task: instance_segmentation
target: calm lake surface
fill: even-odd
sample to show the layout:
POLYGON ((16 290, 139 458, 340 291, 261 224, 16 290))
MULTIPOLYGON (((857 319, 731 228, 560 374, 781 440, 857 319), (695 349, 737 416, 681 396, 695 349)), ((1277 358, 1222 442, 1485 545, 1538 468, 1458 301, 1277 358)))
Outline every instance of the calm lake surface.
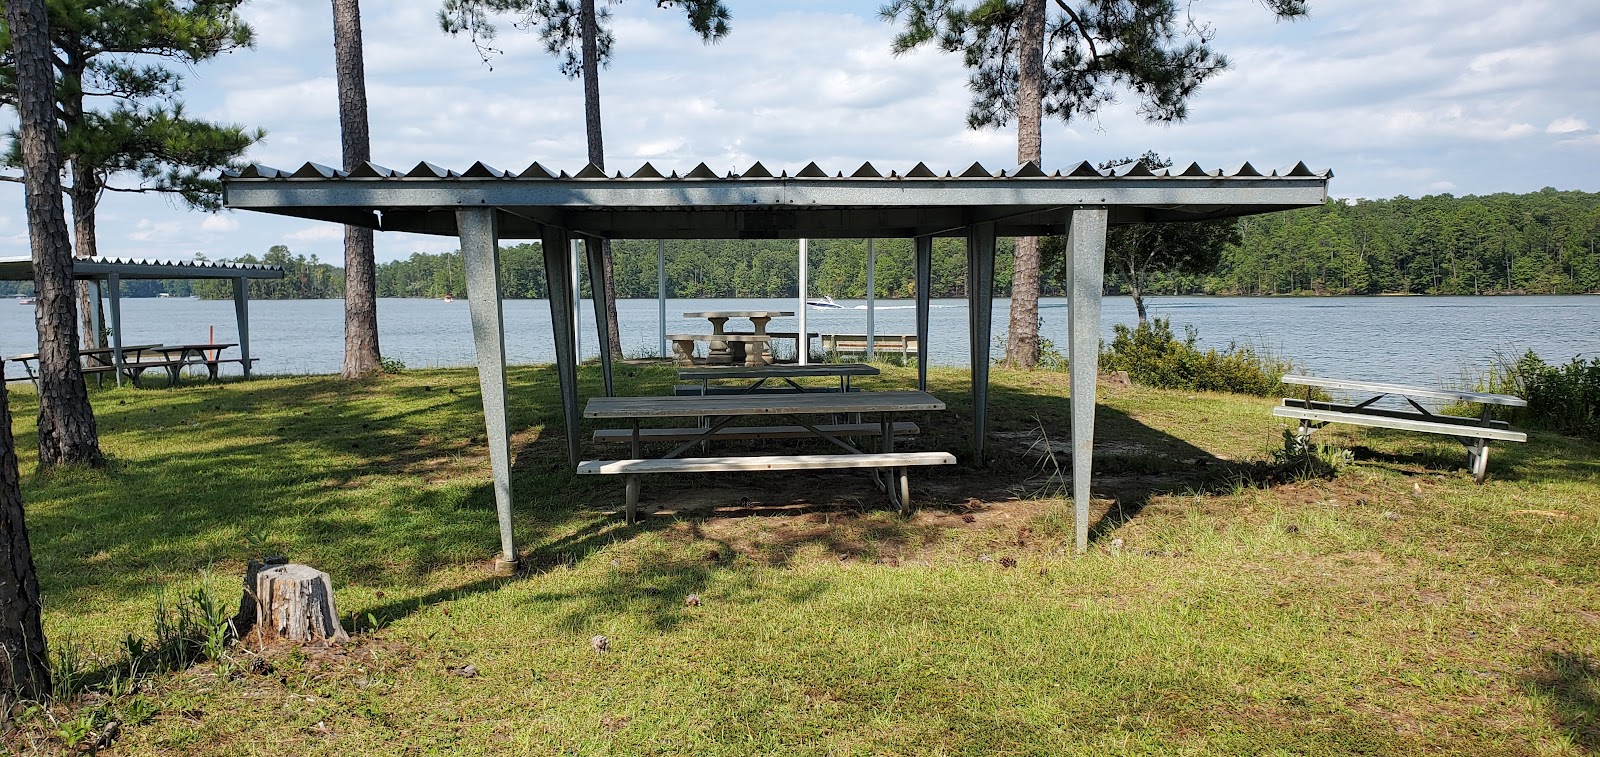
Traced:
MULTIPOLYGON (((1394 297, 1288 298, 1159 297, 1148 301, 1153 315, 1171 318, 1175 332, 1187 325, 1197 329, 1200 345, 1221 348, 1232 342, 1260 346, 1286 356, 1312 373, 1361 379, 1450 384, 1486 368, 1497 354, 1514 356, 1531 349, 1553 363, 1577 356, 1600 357, 1600 296, 1527 296, 1523 297, 1394 297)), ((343 358, 343 304, 341 300, 263 301, 250 302, 251 347, 261 372, 293 374, 337 373, 343 358)), ((381 299, 379 305, 381 352, 414 368, 471 365, 474 358, 467 303, 417 299, 381 299)), ((139 298, 122 300, 125 343, 206 342, 214 328, 217 341, 237 342, 231 301, 139 298)), ((505 301, 508 355, 512 363, 553 363, 548 304, 542 300, 505 301)), ((930 358, 935 365, 966 366, 968 356, 965 300, 935 300, 931 312, 930 358)), ((625 351, 632 357, 659 353, 657 307, 655 300, 622 300, 618 306, 625 351)), ((707 322, 684 320, 682 312, 709 310, 795 310, 793 299, 668 300, 668 333, 707 333, 707 322)), ((0 356, 32 352, 37 348, 32 307, 0 299, 0 356)), ((840 300, 845 309, 808 311, 809 331, 863 334, 867 315, 861 300, 840 300)), ((876 329, 879 334, 915 333, 914 309, 911 301, 878 301, 876 329)), ((1045 298, 1041 310, 1044 336, 1065 348, 1067 314, 1065 298, 1045 298)), ((1131 298, 1107 297, 1103 303, 1104 339, 1112 338, 1111 325, 1137 322, 1131 298)), ((995 356, 1001 355, 1010 302, 994 301, 995 356)), ((596 355, 592 303, 583 302, 584 356, 596 355)), ((797 317, 773 320, 772 331, 798 331, 797 317)), ((748 330, 748 323, 732 322, 729 330, 748 330)))

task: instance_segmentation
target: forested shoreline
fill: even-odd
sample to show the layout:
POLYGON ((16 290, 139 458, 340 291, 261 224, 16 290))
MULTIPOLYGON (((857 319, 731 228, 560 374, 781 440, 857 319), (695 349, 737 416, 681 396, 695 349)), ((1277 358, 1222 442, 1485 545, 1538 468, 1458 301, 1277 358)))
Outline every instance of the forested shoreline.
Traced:
MULTIPOLYGON (((1241 218, 1239 244, 1227 246, 1216 269, 1203 275, 1176 275, 1156 270, 1150 277, 1150 294, 1275 295, 1380 295, 1566 294, 1600 292, 1600 193, 1546 189, 1534 193, 1331 201, 1319 207, 1241 218)), ((791 297, 798 293, 797 244, 794 240, 670 240, 666 246, 670 296, 686 298, 791 297)), ((419 253, 377 266, 379 297, 466 297, 460 253, 419 253)), ((343 269, 277 245, 260 257, 244 255, 235 262, 279 264, 287 270, 284 280, 252 282, 251 296, 262 300, 342 297, 343 269)), ((865 296, 865 239, 822 239, 809 242, 810 293, 851 299, 865 296)), ((656 297, 658 247, 655 241, 621 240, 614 243, 616 290, 622 298, 656 297)), ((538 243, 523 243, 502 248, 503 287, 506 298, 542 298, 547 295, 538 243)), ((911 240, 876 239, 878 297, 907 298, 915 295, 911 240)), ((933 265, 934 297, 954 297, 966 294, 963 239, 936 239, 933 265)), ((126 296, 232 296, 227 281, 123 282, 126 296)), ((1011 277, 1011 239, 1002 239, 997 257, 995 292, 1009 292, 1011 277)), ((1061 265, 1046 265, 1043 294, 1062 295, 1061 265)), ((1107 292, 1125 293, 1122 273, 1107 272, 1107 292)), ((31 283, 2 282, 0 296, 31 291, 31 283)))

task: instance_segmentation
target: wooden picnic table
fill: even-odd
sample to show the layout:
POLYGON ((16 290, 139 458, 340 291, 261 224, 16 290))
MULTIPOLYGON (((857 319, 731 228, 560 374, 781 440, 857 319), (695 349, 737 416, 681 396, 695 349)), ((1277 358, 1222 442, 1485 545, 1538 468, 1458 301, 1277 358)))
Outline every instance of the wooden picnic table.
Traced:
POLYGON ((712 325, 712 331, 707 362, 713 364, 727 364, 744 361, 748 365, 763 364, 770 361, 763 355, 768 341, 766 327, 772 318, 794 316, 794 311, 782 311, 752 310, 748 311, 704 311, 683 313, 683 317, 691 319, 705 318, 712 325), (731 318, 747 318, 752 322, 754 340, 728 340, 722 337, 726 335, 725 324, 731 318))
POLYGON ((208 380, 215 381, 219 376, 219 365, 224 362, 234 362, 234 360, 220 360, 220 352, 238 346, 238 343, 196 343, 194 344, 164 345, 155 347, 150 351, 162 353, 168 365, 164 366, 169 370, 169 385, 176 385, 182 368, 188 365, 204 365, 208 371, 208 380))
MULTIPOLYGON (((944 410, 945 404, 933 395, 921 391, 809 393, 649 397, 599 397, 589 400, 583 417, 629 421, 630 459, 581 461, 576 472, 585 475, 622 474, 626 480, 626 517, 629 524, 635 521, 640 489, 639 475, 658 473, 731 472, 843 468, 887 469, 893 481, 880 481, 893 503, 910 512, 909 468, 913 466, 954 464, 954 456, 944 452, 894 453, 894 435, 905 432, 893 419, 897 413, 944 410), (743 434, 736 438, 778 438, 815 437, 842 449, 844 454, 733 456, 681 458, 681 454, 721 434, 738 418, 788 417, 795 426, 763 428, 763 434, 743 434), (677 429, 649 429, 649 436, 639 426, 642 419, 689 417, 712 419, 708 426, 677 429), (807 418, 820 415, 856 415, 875 412, 879 417, 876 424, 821 424, 807 418), (645 458, 642 447, 648 436, 650 441, 677 441, 681 443, 659 458, 645 458), (845 439, 866 434, 880 439, 878 451, 872 453, 845 439)), ((745 427, 730 427, 736 432, 745 427)))
MULTIPOLYGON (((109 347, 103 348, 79 348, 81 370, 85 375, 107 373, 115 370, 114 348, 109 347)), ((135 363, 142 360, 145 352, 161 347, 160 343, 143 345, 123 345, 122 350, 122 360, 124 364, 135 363)), ((38 361, 38 352, 11 356, 8 360, 22 365, 28 379, 38 388, 38 377, 33 365, 38 361)), ((129 374, 137 384, 138 374, 129 374)))
MULTIPOLYGON (((704 396, 716 393, 710 385, 712 380, 756 380, 752 384, 742 387, 728 387, 724 393, 744 394, 761 390, 768 381, 775 379, 781 380, 794 392, 820 391, 817 387, 806 387, 795 382, 796 378, 823 377, 837 377, 839 381, 838 392, 851 392, 851 378, 858 376, 878 376, 880 369, 866 364, 850 363, 844 364, 735 366, 717 367, 681 367, 676 371, 680 380, 699 381, 698 394, 704 396)), ((677 388, 677 393, 697 393, 683 390, 697 388, 692 386, 677 388)))
POLYGON ((1476 483, 1482 483, 1486 476, 1489 440, 1526 442, 1526 433, 1509 429, 1508 423, 1490 418, 1492 406, 1522 407, 1528 405, 1524 399, 1510 395, 1399 384, 1289 374, 1282 377, 1281 383, 1306 386, 1304 398, 1283 398, 1281 406, 1273 409, 1274 416, 1298 420, 1297 441, 1304 446, 1313 431, 1334 422, 1453 436, 1468 448, 1470 469, 1476 483), (1432 400, 1481 404, 1481 413, 1475 418, 1432 412, 1418 400, 1432 400), (1317 389, 1356 394, 1366 398, 1352 403, 1322 402, 1313 396, 1317 389), (1398 397, 1413 407, 1412 411, 1377 407, 1376 403, 1386 397, 1398 397))

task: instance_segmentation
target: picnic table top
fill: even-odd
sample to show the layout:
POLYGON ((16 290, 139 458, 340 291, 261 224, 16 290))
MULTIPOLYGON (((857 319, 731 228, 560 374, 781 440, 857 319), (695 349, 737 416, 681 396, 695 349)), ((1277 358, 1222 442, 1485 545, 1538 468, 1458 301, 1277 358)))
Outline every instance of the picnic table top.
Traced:
POLYGON ((678 377, 685 380, 785 378, 822 376, 826 377, 849 376, 876 376, 882 372, 872 365, 857 363, 841 363, 836 364, 742 366, 678 368, 677 373, 678 377))
POLYGON ((589 400, 584 412, 586 418, 631 418, 846 413, 929 411, 945 409, 945 404, 933 395, 919 391, 815 393, 703 396, 597 397, 589 400))
POLYGON ((1525 400, 1516 396, 1499 394, 1416 386, 1384 382, 1372 382, 1289 374, 1283 376, 1281 381, 1286 384, 1295 384, 1335 390, 1361 391, 1382 394, 1392 394, 1416 398, 1451 400, 1487 404, 1520 407, 1528 405, 1525 400))
POLYGON ((796 314, 792 311, 705 311, 703 312, 689 312, 683 313, 683 317, 688 318, 759 318, 788 317, 796 314))
MULTIPOLYGON (((110 347, 98 348, 80 348, 78 351, 80 356, 87 355, 110 355, 114 349, 110 347)), ((151 350, 161 347, 161 344, 146 344, 144 345, 123 345, 121 349, 124 353, 151 350)), ((4 359, 12 361, 30 361, 38 359, 38 352, 12 356, 4 359)))
POLYGON ((237 346, 237 343, 195 343, 191 344, 165 345, 158 345, 149 349, 152 351, 169 352, 200 350, 225 349, 237 346))

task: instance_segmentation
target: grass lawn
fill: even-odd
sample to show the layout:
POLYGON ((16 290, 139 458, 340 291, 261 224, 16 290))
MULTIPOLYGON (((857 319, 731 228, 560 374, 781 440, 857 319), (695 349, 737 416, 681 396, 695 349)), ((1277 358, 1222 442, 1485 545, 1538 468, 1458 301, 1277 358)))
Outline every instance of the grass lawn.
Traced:
MULTIPOLYGON (((114 462, 104 471, 35 472, 32 389, 12 389, 30 527, 51 642, 91 684, 85 697, 21 714, 7 741, 13 750, 50 752, 113 719, 123 725, 106 754, 1489 754, 1576 755, 1600 752, 1600 445, 1544 434, 1495 448, 1486 485, 1472 484, 1461 445, 1441 437, 1339 426, 1319 433, 1356 453, 1335 477, 1300 479, 1270 462, 1283 428, 1263 398, 1102 386, 1096 447, 1096 521, 1089 555, 1072 555, 1070 505, 1035 450, 1067 437, 1066 374, 994 371, 991 464, 913 472, 918 515, 898 518, 861 472, 646 477, 643 503, 657 512, 633 529, 620 523, 621 479, 568 473, 553 369, 531 366, 510 371, 517 530, 524 572, 498 579, 488 569, 498 541, 475 371, 417 370, 352 386, 330 376, 93 392, 104 447, 114 462), (276 553, 331 573, 353 643, 334 649, 234 646, 214 661, 122 679, 126 636, 154 637, 156 608, 203 587, 225 605, 235 604, 246 559, 276 553), (590 649, 594 634, 610 638, 609 652, 590 649)), ((951 409, 917 419, 925 433, 901 447, 967 453, 970 408, 964 371, 934 370, 931 388, 951 409)), ((619 373, 620 394, 664 394, 675 379, 663 366, 628 366, 619 373)), ((914 371, 888 367, 866 389, 909 388, 914 371)), ((618 456, 625 449, 586 442, 586 456, 618 456)), ((598 393, 598 369, 584 368, 585 397, 598 393)))

